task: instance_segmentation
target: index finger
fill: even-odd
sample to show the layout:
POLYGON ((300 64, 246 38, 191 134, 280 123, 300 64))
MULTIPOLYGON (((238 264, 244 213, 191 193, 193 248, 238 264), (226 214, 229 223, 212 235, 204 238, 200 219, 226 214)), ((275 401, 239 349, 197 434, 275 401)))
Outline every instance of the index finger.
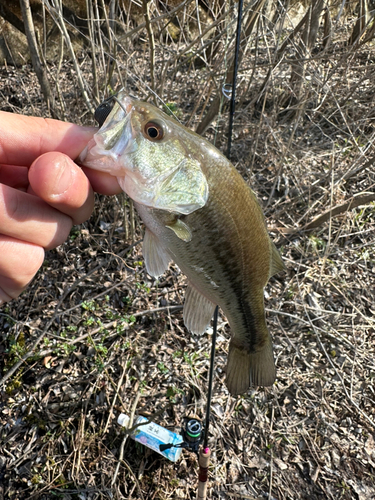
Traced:
POLYGON ((83 127, 70 123, 52 119, 26 116, 2 111, 0 111, 0 163, 9 165, 28 166, 38 157, 47 152, 54 151, 58 151, 64 153, 74 160, 84 148, 95 133, 96 129, 91 127, 83 127))

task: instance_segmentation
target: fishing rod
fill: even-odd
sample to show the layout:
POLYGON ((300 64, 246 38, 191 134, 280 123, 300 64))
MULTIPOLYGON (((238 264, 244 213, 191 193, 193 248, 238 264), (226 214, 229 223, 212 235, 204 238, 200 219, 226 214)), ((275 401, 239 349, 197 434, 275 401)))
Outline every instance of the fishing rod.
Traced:
POLYGON ((207 401, 206 410, 206 414, 203 445, 200 450, 199 455, 199 474, 198 485, 197 500, 202 500, 206 499, 209 461, 212 452, 208 446, 208 432, 210 420, 211 403, 212 395, 215 356, 217 332, 218 312, 218 306, 216 306, 214 313, 212 342, 211 347, 210 365, 209 376, 207 401))
MULTIPOLYGON (((207 495, 208 479, 208 471, 211 451, 208 445, 208 434, 210 419, 211 404, 213 383, 214 367, 217 331, 218 311, 217 305, 214 312, 213 329, 210 364, 208 388, 204 434, 203 445, 199 452, 199 476, 198 483, 197 500, 205 500, 207 495)), ((243 0, 239 0, 238 5, 238 13, 234 67, 232 85, 229 128, 228 133, 228 139, 227 156, 230 160, 232 137, 233 121, 235 110, 235 94, 237 78, 238 62, 241 30, 242 14, 243 0)))
MULTIPOLYGON (((230 159, 232 139, 232 134, 233 124, 235 109, 235 103, 236 87, 237 79, 238 63, 240 43, 242 16, 243 0, 239 0, 238 5, 237 29, 236 36, 235 56, 234 63, 234 69, 233 73, 232 86, 230 108, 229 124, 228 137, 227 154, 227 158, 230 159)), ((223 88, 224 96, 226 93, 223 88)), ((226 86, 224 84, 224 89, 226 86)))

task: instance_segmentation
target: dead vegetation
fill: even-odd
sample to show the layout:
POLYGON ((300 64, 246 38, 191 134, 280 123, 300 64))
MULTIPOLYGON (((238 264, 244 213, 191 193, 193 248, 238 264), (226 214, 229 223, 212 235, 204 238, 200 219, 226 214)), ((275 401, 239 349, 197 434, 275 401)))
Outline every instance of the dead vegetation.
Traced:
MULTIPOLYGON (((375 499, 375 423, 374 364, 375 319, 374 101, 375 55, 370 4, 365 1, 334 5, 321 2, 294 4, 283 10, 282 3, 259 1, 245 3, 241 56, 232 152, 233 162, 261 199, 272 236, 288 267, 287 273, 271 279, 266 294, 268 324, 273 336, 278 379, 271 389, 252 391, 238 398, 230 397, 223 382, 230 331, 224 317, 220 318, 212 412, 209 499, 375 499)), ((142 228, 126 197, 106 198, 98 195, 95 213, 84 225, 74 228, 67 243, 49 253, 35 280, 20 298, 1 308, 0 499, 194 499, 196 494, 197 458, 186 451, 175 465, 128 439, 119 463, 124 431, 116 423, 119 412, 130 413, 133 408, 169 428, 179 428, 187 415, 204 418, 211 332, 199 338, 189 335, 182 323, 185 278, 174 265, 157 283, 145 273, 141 251, 142 228)), ((228 103, 221 89, 231 80, 236 5, 218 1, 207 6, 193 2, 131 2, 93 3, 83 46, 70 52, 68 36, 77 38, 77 28, 70 23, 53 42, 61 48, 58 58, 45 65, 54 98, 56 116, 79 123, 93 123, 89 110, 120 85, 140 98, 161 98, 183 123, 204 132, 223 151, 226 146, 228 103), (115 8, 116 22, 112 22, 109 7, 115 8)), ((0 69, 2 110, 46 116, 48 111, 31 66, 15 67, 5 65, 0 69)), ((44 3, 59 27, 58 1, 44 3)))

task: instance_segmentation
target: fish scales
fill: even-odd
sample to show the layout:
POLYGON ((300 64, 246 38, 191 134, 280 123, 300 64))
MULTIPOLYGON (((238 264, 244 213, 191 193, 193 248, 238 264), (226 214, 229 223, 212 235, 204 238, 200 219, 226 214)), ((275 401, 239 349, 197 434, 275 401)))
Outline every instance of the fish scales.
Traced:
MULTIPOLYGON (((174 260, 189 281, 184 308, 184 321, 188 328, 195 333, 203 333, 212 316, 215 305, 220 306, 228 320, 232 334, 229 349, 226 383, 231 394, 243 393, 252 385, 271 385, 276 377, 271 338, 267 328, 264 307, 264 288, 270 276, 283 269, 282 261, 269 237, 262 211, 253 192, 230 162, 206 140, 182 126, 153 106, 119 95, 125 101, 126 113, 121 119, 128 121, 122 133, 128 136, 120 156, 112 156, 113 164, 108 169, 108 157, 103 163, 103 156, 110 155, 119 140, 118 124, 116 130, 116 141, 111 140, 109 149, 105 150, 98 137, 81 156, 82 164, 107 171, 118 177, 121 186, 134 200, 135 206, 146 227, 143 251, 147 268, 151 274, 156 275, 165 270, 170 259, 174 260), (149 123, 162 128, 161 140, 147 136, 149 123), (120 161, 123 169, 117 167, 120 161)), ((122 111, 114 109, 103 127, 109 137, 111 119, 122 111)))

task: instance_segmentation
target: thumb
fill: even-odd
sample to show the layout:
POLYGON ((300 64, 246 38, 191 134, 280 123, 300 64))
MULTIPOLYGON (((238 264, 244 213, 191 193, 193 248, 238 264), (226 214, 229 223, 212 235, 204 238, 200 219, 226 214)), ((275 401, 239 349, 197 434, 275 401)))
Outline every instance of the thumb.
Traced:
POLYGON ((82 170, 67 155, 57 152, 48 152, 39 157, 34 161, 29 170, 29 180, 30 184, 29 193, 36 195, 53 207, 72 218, 74 224, 79 224, 88 219, 92 212, 94 207, 94 194, 88 179, 82 170))

